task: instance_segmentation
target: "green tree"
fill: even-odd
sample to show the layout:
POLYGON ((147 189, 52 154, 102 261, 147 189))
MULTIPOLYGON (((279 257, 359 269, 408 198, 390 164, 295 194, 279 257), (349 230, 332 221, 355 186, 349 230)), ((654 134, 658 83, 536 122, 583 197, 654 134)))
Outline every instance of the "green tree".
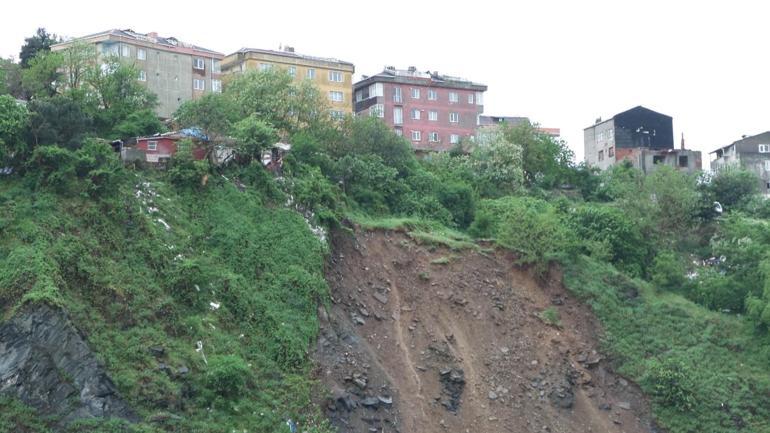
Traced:
MULTIPOLYGON (((759 193, 760 180, 756 174, 752 172, 738 168, 728 168, 720 171, 705 184, 705 189, 706 197, 712 202, 717 201, 726 209, 731 209, 747 201, 753 196, 759 193)), ((709 207, 711 203, 706 203, 709 207)))
POLYGON ((26 68, 22 69, 22 86, 26 96, 30 99, 51 97, 57 94, 57 87, 62 77, 61 70, 63 63, 63 59, 62 54, 57 52, 41 51, 34 57, 29 60, 26 68))
POLYGON ((490 132, 479 132, 478 144, 473 147, 470 158, 470 165, 477 179, 477 189, 482 196, 493 197, 509 194, 520 190, 524 184, 523 149, 521 144, 511 140, 512 136, 504 130, 497 130, 490 132))
POLYGON ((157 105, 157 96, 138 82, 139 73, 135 66, 121 63, 115 58, 111 58, 102 66, 94 66, 87 75, 87 83, 89 87, 90 102, 87 106, 93 116, 96 129, 100 136, 107 138, 122 138, 119 132, 121 123, 127 121, 132 114, 143 110, 154 109, 157 105))
POLYGON ((50 47, 59 41, 56 35, 48 33, 44 28, 38 28, 33 36, 25 39, 25 42, 21 49, 19 57, 22 68, 28 68, 30 60, 38 55, 38 53, 50 51, 50 47))
POLYGON ((144 108, 129 113, 123 120, 114 127, 113 132, 115 137, 124 139, 133 137, 151 135, 156 133, 165 132, 165 127, 151 108, 144 108))
POLYGON ((242 161, 247 163, 253 160, 259 160, 263 150, 268 148, 278 140, 278 135, 274 128, 266 122, 258 118, 255 114, 251 115, 237 122, 233 127, 233 135, 237 142, 237 153, 242 161))
POLYGON ((548 189, 570 182, 572 177, 574 153, 568 148, 565 142, 554 138, 538 131, 535 126, 528 123, 515 126, 505 124, 501 126, 506 140, 519 145, 522 150, 522 165, 524 177, 527 186, 535 186, 548 189))
POLYGON ((76 40, 67 48, 61 51, 61 69, 63 76, 63 84, 65 88, 71 91, 77 91, 84 87, 87 81, 88 74, 96 67, 98 58, 95 45, 84 41, 76 40))
POLYGON ((23 138, 25 131, 27 127, 29 114, 26 108, 18 103, 14 98, 8 95, 0 95, 0 164, 4 165, 13 163, 17 165, 27 152, 27 145, 23 138))
POLYGON ((225 136, 231 134, 233 124, 242 118, 237 107, 231 98, 223 94, 209 93, 200 98, 183 103, 174 115, 175 122, 181 127, 186 128, 198 128, 207 136, 225 136))
POLYGON ((0 59, 0 95, 5 94, 9 94, 17 98, 22 98, 24 94, 22 86, 22 74, 20 65, 14 62, 10 59, 0 59))
POLYGON ((83 137, 92 130, 92 118, 83 109, 81 105, 69 98, 62 96, 57 97, 33 100, 28 105, 30 112, 30 126, 29 131, 33 145, 48 145, 55 144, 72 149, 78 148, 83 137))

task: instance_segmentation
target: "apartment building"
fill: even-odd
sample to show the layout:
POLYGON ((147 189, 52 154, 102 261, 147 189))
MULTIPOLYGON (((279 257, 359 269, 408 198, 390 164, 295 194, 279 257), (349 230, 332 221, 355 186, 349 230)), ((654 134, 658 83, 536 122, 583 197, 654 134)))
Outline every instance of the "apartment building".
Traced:
POLYGON ((436 72, 418 72, 414 66, 402 71, 392 67, 386 67, 382 72, 369 77, 365 77, 354 85, 355 98, 354 107, 356 115, 367 115, 379 117, 397 133, 410 140, 416 151, 445 151, 450 149, 464 138, 470 138, 474 136, 478 123, 478 117, 483 111, 483 94, 488 89, 486 85, 475 83, 465 79, 443 75, 436 72))
MULTIPOLYGON (((514 127, 524 124, 531 124, 529 117, 503 116, 498 116, 480 115, 478 122, 478 131, 484 131, 495 130, 501 125, 505 124, 514 127)), ((560 138, 560 128, 555 128, 536 126, 535 129, 539 132, 554 138, 560 138)))
POLYGON ((760 178, 760 190, 765 196, 770 196, 770 131, 752 136, 743 136, 741 140, 736 141, 729 145, 720 148, 711 152, 712 157, 710 164, 711 169, 716 172, 731 167, 739 167, 753 172, 760 178))
POLYGON ((250 70, 268 70, 272 68, 279 68, 288 72, 296 81, 309 80, 315 84, 324 95, 328 98, 329 108, 333 117, 339 118, 352 113, 352 78, 355 68, 352 63, 332 58, 310 56, 296 53, 293 47, 285 47, 278 51, 250 48, 244 48, 225 57, 222 63, 222 70, 224 74, 234 74, 250 70))
POLYGON ((94 44, 99 56, 114 56, 121 61, 133 63, 139 70, 139 80, 158 96, 159 104, 156 111, 160 118, 170 118, 174 112, 184 102, 201 96, 209 92, 220 92, 222 87, 221 78, 221 62, 224 54, 181 41, 173 37, 162 37, 154 32, 142 34, 129 29, 123 30, 115 29, 77 38, 52 46, 52 51, 59 51, 70 47, 76 40, 94 44))
POLYGON ((684 141, 679 149, 674 148, 672 117, 640 106, 614 115, 611 119, 603 121, 599 118, 593 125, 584 129, 584 138, 585 160, 589 165, 605 170, 624 160, 630 161, 636 168, 648 174, 661 165, 668 165, 677 169, 691 172, 701 170, 702 159, 700 151, 688 150, 684 148, 684 141))

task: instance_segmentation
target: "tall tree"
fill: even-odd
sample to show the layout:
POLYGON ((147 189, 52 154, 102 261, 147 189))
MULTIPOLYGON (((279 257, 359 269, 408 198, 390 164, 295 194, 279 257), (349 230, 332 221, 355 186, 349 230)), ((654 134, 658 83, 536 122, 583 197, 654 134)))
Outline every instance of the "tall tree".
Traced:
POLYGON ((23 94, 21 72, 21 66, 10 59, 0 59, 0 94, 9 94, 17 98, 22 98, 23 94))
POLYGON ((20 53, 20 63, 23 69, 24 68, 28 67, 30 60, 36 56, 41 51, 45 52, 50 51, 50 47, 59 41, 55 34, 50 34, 43 28, 38 28, 34 35, 25 39, 25 43, 22 47, 20 53))
POLYGON ((28 113, 26 108, 18 103, 14 98, 8 95, 2 95, 0 98, 0 163, 4 166, 11 163, 18 162, 26 151, 27 147, 23 138, 23 134, 28 122, 28 113))
POLYGON ((57 94, 57 87, 62 76, 61 71, 63 60, 62 54, 57 52, 44 51, 40 51, 36 56, 30 59, 27 67, 22 70, 22 86, 25 96, 29 99, 52 97, 57 94))

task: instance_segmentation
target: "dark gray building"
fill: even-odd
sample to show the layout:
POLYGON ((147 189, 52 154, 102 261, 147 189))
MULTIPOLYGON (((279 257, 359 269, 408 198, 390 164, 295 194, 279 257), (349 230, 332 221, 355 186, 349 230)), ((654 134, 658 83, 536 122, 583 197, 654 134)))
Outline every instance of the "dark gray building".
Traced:
POLYGON ((736 141, 729 145, 710 152, 711 158, 710 166, 714 172, 731 167, 739 167, 756 173, 759 177, 761 181, 761 192, 767 196, 770 196, 770 131, 752 136, 745 136, 740 140, 736 141))
POLYGON ((659 165, 669 165, 679 170, 696 171, 701 169, 701 152, 674 148, 672 117, 640 106, 631 109, 618 114, 605 121, 598 119, 594 125, 584 129, 585 162, 604 171, 622 160, 628 160, 637 168, 648 174, 659 165))

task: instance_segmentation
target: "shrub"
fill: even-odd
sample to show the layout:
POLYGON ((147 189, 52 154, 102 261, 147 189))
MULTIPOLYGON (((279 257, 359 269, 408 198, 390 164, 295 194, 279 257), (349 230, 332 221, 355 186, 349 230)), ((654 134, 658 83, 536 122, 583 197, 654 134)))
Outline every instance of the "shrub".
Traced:
POLYGON ((467 184, 459 182, 454 182, 442 185, 437 194, 439 202, 451 213, 454 225, 461 228, 466 228, 473 222, 475 211, 475 201, 473 191, 467 184))
POLYGON ((645 383, 655 398, 657 403, 665 406, 674 407, 681 411, 690 410, 695 403, 695 396, 694 383, 689 369, 684 363, 671 360, 662 361, 652 360, 649 366, 648 372, 644 380, 645 383))
POLYGON ((728 310, 734 312, 740 312, 744 310, 744 304, 745 292, 737 288, 734 280, 728 276, 714 269, 703 269, 698 277, 694 290, 693 297, 695 301, 708 308, 719 311, 722 310, 728 310))
POLYGON ((234 355, 214 355, 208 361, 208 368, 205 375, 205 384, 208 389, 225 398, 233 398, 241 395, 249 383, 252 374, 249 366, 241 357, 234 355))
POLYGON ((657 287, 668 290, 677 291, 684 291, 687 280, 685 275, 686 271, 683 261, 679 255, 673 252, 667 251, 659 253, 655 258, 651 270, 651 280, 657 287))

